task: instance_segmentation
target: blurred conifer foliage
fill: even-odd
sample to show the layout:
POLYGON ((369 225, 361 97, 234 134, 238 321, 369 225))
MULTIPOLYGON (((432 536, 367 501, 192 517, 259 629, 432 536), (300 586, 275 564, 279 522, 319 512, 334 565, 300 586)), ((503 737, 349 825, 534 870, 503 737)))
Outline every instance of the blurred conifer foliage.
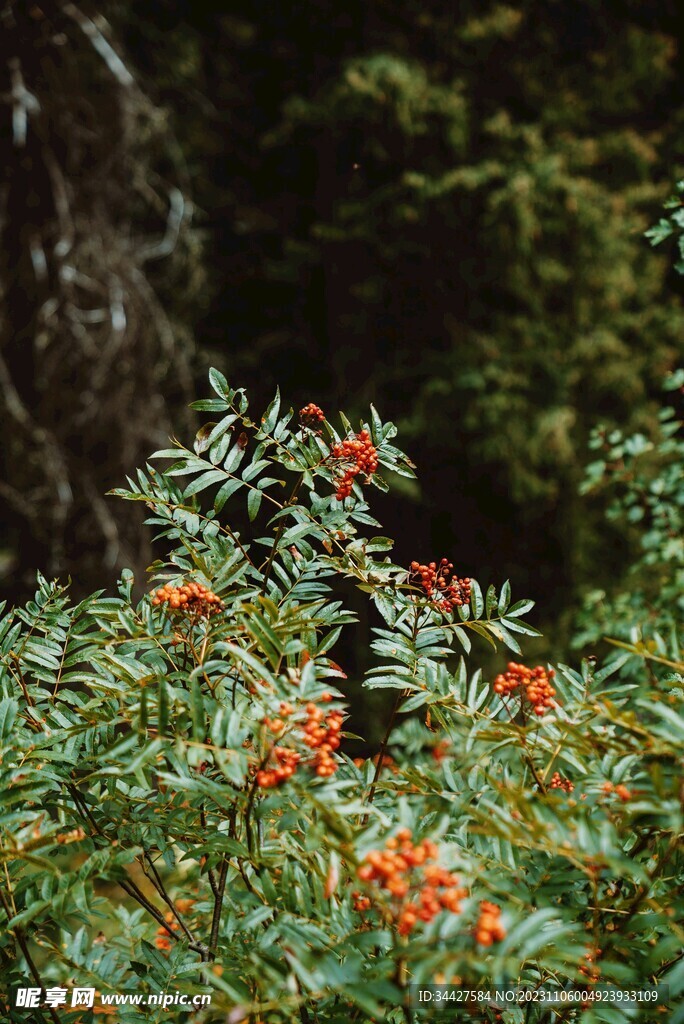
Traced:
POLYGON ((121 6, 119 26, 132 53, 163 101, 178 112, 177 127, 197 174, 198 201, 209 211, 212 298, 198 331, 202 345, 223 352, 232 372, 265 399, 277 380, 288 379, 303 402, 313 393, 336 406, 380 402, 410 438, 420 469, 421 489, 384 511, 404 548, 429 516, 436 547, 456 551, 461 567, 495 577, 498 563, 557 610, 590 575, 613 578, 630 556, 623 537, 577 500, 591 427, 598 421, 648 430, 655 426, 659 383, 681 351, 682 313, 668 260, 644 241, 681 158, 682 78, 677 59, 681 41, 675 2, 498 3, 309 1, 285 6, 262 0, 216 5, 212 13, 180 0, 166 0, 156 17, 121 6))
MULTIPOLYGON (((59 117, 59 147, 71 153, 78 195, 95 230, 82 233, 91 277, 110 282, 112 260, 128 302, 126 345, 136 345, 135 373, 110 320, 73 326, 64 303, 50 321, 69 358, 49 360, 51 341, 23 377, 52 436, 66 431, 66 451, 83 444, 82 424, 89 423, 83 465, 112 460, 102 477, 111 482, 145 429, 166 433, 163 408, 134 398, 145 393, 138 358, 153 381, 166 373, 177 389, 178 330, 162 315, 162 305, 196 338, 200 351, 265 401, 279 380, 302 405, 312 399, 359 412, 372 399, 398 422, 418 461, 420 484, 405 483, 403 500, 381 510, 403 555, 413 554, 411 539, 430 522, 434 550, 451 550, 463 571, 494 579, 502 570, 538 599, 549 620, 590 577, 594 586, 617 577, 631 555, 625 537, 577 499, 591 427, 598 421, 647 432, 655 425, 658 388, 681 348, 682 312, 667 259, 642 238, 680 169, 683 99, 677 3, 625 0, 475 2, 315 0, 289 5, 260 0, 202 5, 183 0, 160 0, 153 7, 115 0, 87 8, 101 36, 89 35, 68 10, 8 4, 17 27, 2 37, 27 40, 21 79, 44 113, 26 111, 36 167, 13 185, 36 190, 46 205, 28 218, 25 200, 13 202, 14 257, 2 273, 6 307, 18 323, 2 333, 6 350, 35 353, 50 289, 37 278, 26 223, 58 224, 38 126, 59 117), (171 183, 184 194, 183 173, 191 180, 205 244, 206 282, 199 286, 191 236, 155 267, 151 290, 144 254, 175 223, 171 183), (112 44, 162 114, 154 113, 136 86, 121 84, 97 40, 112 44), (111 416, 80 378, 101 377, 111 416), (35 54, 38 40, 44 54, 58 54, 52 82, 35 54), (60 374, 69 372, 71 411, 59 395, 60 374), (84 126, 100 140, 84 158, 84 126), (169 126, 178 140, 182 159, 167 149, 169 126), (97 16, 105 13, 113 30, 111 37, 97 16)), ((38 523, 53 515, 50 482, 35 505, 38 523)), ((108 294, 80 303, 87 311, 111 307, 108 294)), ((102 527, 87 530, 89 544, 102 551, 102 527)), ((21 147, 4 135, 14 165, 21 166, 21 147)), ((93 480, 88 517, 104 488, 93 480)), ((48 268, 54 263, 53 243, 42 242, 48 268)), ((5 59, 6 94, 12 92, 11 69, 5 59)), ((4 104, 7 126, 18 107, 4 104)))

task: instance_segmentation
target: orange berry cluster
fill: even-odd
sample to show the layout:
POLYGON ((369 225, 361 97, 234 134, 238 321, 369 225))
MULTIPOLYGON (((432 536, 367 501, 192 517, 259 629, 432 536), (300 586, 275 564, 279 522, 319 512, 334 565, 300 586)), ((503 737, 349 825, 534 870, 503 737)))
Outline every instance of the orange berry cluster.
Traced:
POLYGON ((329 777, 336 771, 337 766, 333 756, 333 751, 339 747, 340 743, 339 733, 341 729, 344 715, 339 711, 333 711, 326 717, 323 711, 314 702, 309 702, 306 707, 307 719, 303 729, 305 735, 304 740, 307 746, 316 751, 314 762, 316 774, 320 777, 329 777))
POLYGON ((377 450, 372 443, 369 432, 364 428, 357 434, 333 446, 332 453, 334 458, 351 464, 344 469, 341 477, 336 480, 336 496, 340 501, 351 495, 354 479, 360 473, 364 474, 368 480, 378 468, 377 450))
MULTIPOLYGON (((335 710, 327 715, 315 702, 310 701, 305 706, 306 720, 297 726, 298 739, 315 754, 306 761, 319 777, 329 777, 335 773, 337 766, 333 753, 340 745, 340 733, 344 717, 343 711, 335 710)), ((273 747, 272 754, 277 764, 273 767, 264 767, 257 772, 256 779, 258 785, 263 788, 271 788, 284 782, 291 777, 302 759, 302 755, 291 748, 281 747, 273 747)), ((280 717, 272 719, 265 717, 262 722, 270 731, 277 734, 282 732, 286 726, 285 720, 295 713, 295 708, 288 702, 282 701, 279 706, 280 717)), ((332 700, 332 695, 326 691, 319 699, 326 703, 332 700)))
POLYGON ((369 910, 371 906, 371 901, 369 897, 361 893, 357 890, 352 892, 353 906, 354 910, 358 912, 363 912, 369 910))
POLYGON ((610 781, 606 781, 602 787, 602 791, 606 794, 610 794, 614 792, 624 803, 631 799, 632 795, 631 791, 623 784, 613 785, 610 781))
MULTIPOLYGON (((388 754, 382 754, 382 768, 386 768, 396 774, 399 770, 399 769, 394 759, 388 754)), ((356 767, 361 768, 366 764, 366 758, 358 757, 352 760, 356 767)), ((377 767, 380 759, 380 754, 376 754, 371 759, 372 763, 377 767)))
POLYGON ((162 950, 169 950, 171 947, 171 933, 179 931, 180 927, 174 915, 171 911, 167 911, 165 915, 166 926, 160 926, 157 930, 154 942, 157 949, 162 950))
MULTIPOLYGON (((385 890, 398 902, 393 915, 397 924, 399 934, 408 936, 418 921, 429 922, 443 909, 457 914, 461 908, 460 902, 466 895, 466 891, 459 887, 457 877, 438 865, 426 863, 437 858, 438 850, 435 844, 427 838, 417 845, 413 844, 411 831, 405 828, 386 841, 384 850, 371 850, 366 856, 363 863, 357 870, 357 875, 363 882, 377 882, 380 888, 385 890), (417 868, 423 869, 417 878, 413 872, 417 868)), ((370 901, 354 892, 355 909, 368 909, 370 901)))
POLYGON ((475 939, 480 945, 489 946, 495 941, 500 941, 505 937, 506 932, 500 920, 501 909, 498 906, 488 901, 482 901, 480 904, 480 914, 475 929, 475 939))
POLYGON ((449 749, 451 745, 451 741, 447 739, 440 739, 432 749, 432 756, 437 763, 441 763, 444 758, 448 756, 449 749))
POLYGON ((591 982, 595 983, 599 980, 601 972, 599 966, 594 962, 600 957, 602 950, 598 948, 588 950, 583 957, 587 964, 581 964, 578 971, 587 978, 591 982))
POLYGON ((509 662, 505 673, 497 675, 493 688, 496 693, 505 697, 522 687, 525 691, 525 696, 538 716, 543 716, 548 708, 554 707, 558 705, 554 699, 556 692, 551 683, 555 673, 554 669, 547 670, 540 665, 533 669, 513 662, 509 662))
POLYGON ((286 781, 293 775, 301 758, 300 754, 290 748, 282 747, 274 747, 272 753, 277 765, 272 769, 263 769, 257 772, 256 779, 258 785, 262 788, 272 788, 286 781))
POLYGON ((157 606, 165 604, 172 610, 182 610, 188 613, 206 617, 216 614, 223 610, 224 605, 220 598, 208 588, 200 584, 192 582, 178 586, 167 584, 152 593, 152 604, 157 606))
MULTIPOLYGON (((163 950, 167 950, 171 948, 171 934, 177 932, 181 929, 175 914, 170 910, 165 913, 164 919, 167 925, 158 927, 155 939, 155 944, 158 949, 163 950)), ((182 914, 188 913, 196 902, 193 898, 179 899, 174 902, 177 911, 182 914)))
POLYGON ((550 789, 561 789, 568 793, 572 792, 574 789, 574 784, 567 778, 563 779, 557 770, 553 775, 550 784, 550 789))
POLYGON ((315 429, 321 423, 325 421, 325 415, 320 407, 315 404, 310 402, 299 411, 299 420, 302 426, 311 429, 315 429))
POLYGON ((453 568, 453 563, 448 562, 447 558, 442 558, 439 563, 433 562, 422 564, 415 560, 411 562, 409 582, 414 585, 422 587, 428 597, 433 600, 440 610, 449 613, 455 608, 469 603, 471 591, 471 582, 469 577, 461 579, 455 576, 449 581, 453 568))

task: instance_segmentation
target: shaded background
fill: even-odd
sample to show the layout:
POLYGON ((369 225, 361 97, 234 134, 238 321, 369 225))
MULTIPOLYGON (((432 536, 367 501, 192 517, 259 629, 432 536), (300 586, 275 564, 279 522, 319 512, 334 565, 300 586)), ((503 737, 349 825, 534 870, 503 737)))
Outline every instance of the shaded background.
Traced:
POLYGON ((532 618, 560 657, 574 609, 586 588, 618 586, 631 558, 631 538, 605 522, 599 502, 578 498, 590 430, 597 422, 650 429, 662 376, 681 358, 683 311, 668 252, 654 253, 642 237, 683 166, 684 86, 677 0, 460 2, 403 0, 201 3, 167 0, 147 4, 0 0, 0 514, 0 596, 18 603, 33 594, 36 569, 72 579, 76 596, 113 584, 122 566, 132 565, 141 584, 152 554, 136 508, 103 496, 173 434, 186 438, 196 427, 186 403, 206 392, 206 369, 215 364, 260 407, 280 384, 286 401, 363 416, 370 401, 400 428, 399 442, 419 466, 419 482, 377 500, 378 517, 396 541, 397 561, 448 555, 459 573, 498 583, 510 576, 514 593, 540 602, 532 618))

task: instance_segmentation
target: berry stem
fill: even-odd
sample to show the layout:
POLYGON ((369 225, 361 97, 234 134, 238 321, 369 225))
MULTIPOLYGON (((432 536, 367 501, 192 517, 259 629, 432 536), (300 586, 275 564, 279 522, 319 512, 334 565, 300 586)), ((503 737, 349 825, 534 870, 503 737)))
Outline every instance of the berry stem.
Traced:
MULTIPOLYGON (((367 804, 372 804, 382 770, 384 760, 397 714, 402 701, 410 694, 410 690, 401 690, 397 695, 381 745, 373 779, 368 795, 367 804)), ((420 610, 417 605, 414 609, 414 619, 412 633, 412 641, 415 646, 419 625, 420 610)), ((366 812, 361 822, 362 827, 367 824, 370 812, 366 812)), ((415 676, 420 658, 417 657, 413 669, 413 675, 415 676)))
MULTIPOLYGON (((390 737, 398 710, 405 695, 405 691, 400 691, 397 695, 379 751, 377 762, 374 775, 367 799, 367 804, 372 804, 382 770, 384 758, 388 747, 390 737)), ((367 811, 361 823, 364 827, 367 823, 369 815, 367 811)))
MULTIPOLYGON (((286 517, 282 516, 264 570, 264 576, 260 590, 261 594, 265 594, 279 543, 285 529, 286 521, 286 517)), ((294 505, 300 488, 304 480, 304 473, 301 473, 295 485, 288 501, 285 507, 294 505)))
POLYGON ((253 859, 254 843, 254 839, 252 825, 252 813, 258 788, 258 777, 259 771, 264 769, 270 758, 273 746, 271 745, 258 767, 254 775, 248 796, 244 817, 247 845, 251 861, 258 873, 260 869, 253 859))
POLYGON ((547 792, 547 788, 543 779, 539 774, 534 764, 532 756, 527 747, 527 744, 525 736, 521 734, 521 741, 524 749, 523 758, 529 767, 540 792, 544 794, 547 792))

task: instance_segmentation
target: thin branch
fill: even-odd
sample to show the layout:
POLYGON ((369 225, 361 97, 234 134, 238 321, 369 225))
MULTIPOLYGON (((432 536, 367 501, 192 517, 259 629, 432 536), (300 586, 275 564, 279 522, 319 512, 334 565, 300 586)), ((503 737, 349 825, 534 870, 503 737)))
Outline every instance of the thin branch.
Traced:
POLYGON ((186 206, 185 199, 181 191, 175 187, 169 190, 169 207, 166 228, 164 235, 160 241, 143 247, 138 254, 138 259, 142 262, 146 262, 167 257, 172 254, 177 244, 185 215, 186 206))
MULTIPOLYGON (((208 875, 209 883, 215 898, 218 896, 218 886, 215 871, 210 867, 208 870, 208 875)), ((200 809, 200 822, 204 833, 207 834, 207 824, 206 813, 203 806, 200 809)))
POLYGON ((93 21, 88 17, 72 2, 62 3, 63 12, 72 18, 90 41, 93 47, 104 61, 112 74, 123 87, 131 87, 135 85, 135 80, 121 59, 93 21))
POLYGON ((195 941, 193 936, 169 895, 159 874, 149 851, 145 851, 145 857, 152 873, 152 877, 148 875, 153 884, 162 898, 169 908, 184 933, 191 943, 195 941))
POLYGON ((218 938, 221 914, 226 885, 227 875, 229 863, 229 859, 225 857, 220 867, 217 887, 218 891, 215 897, 211 928, 209 947, 209 957, 212 961, 215 958, 218 942, 218 938))
MULTIPOLYGON (((285 529, 287 517, 283 516, 280 521, 278 529, 275 536, 274 541, 265 566, 264 575, 260 593, 265 594, 273 564, 277 551, 279 543, 285 529)), ((303 472, 299 477, 295 485, 288 501, 284 507, 293 506, 296 502, 297 495, 304 479, 303 472)))
MULTIPOLYGON (((174 941, 180 941, 180 937, 167 927, 167 923, 162 913, 150 901, 131 878, 124 880, 117 880, 118 885, 153 917, 157 924, 163 927, 174 941)), ((95 832, 102 838, 109 839, 102 831, 93 817, 82 795, 74 784, 68 787, 75 802, 95 832)), ((189 948, 199 953, 206 960, 207 946, 194 940, 188 931, 186 935, 190 937, 189 948)))
MULTIPOLYGON (((395 719, 402 701, 409 691, 400 691, 396 698, 381 745, 376 766, 373 780, 368 795, 367 803, 372 804, 380 777, 386 752, 394 725, 395 719)), ((362 827, 366 825, 370 814, 367 812, 361 822, 362 827)))
MULTIPOLYGON (((47 991, 42 979, 28 948, 28 944, 21 928, 16 926, 8 929, 13 933, 22 952, 32 975, 44 998, 47 991)), ((12 917, 11 909, 3 892, 0 888, 0 900, 10 921, 12 917)), ((60 1020, 53 1007, 49 1007, 48 1010, 49 1015, 56 1024, 61 1024, 60 1020)))

